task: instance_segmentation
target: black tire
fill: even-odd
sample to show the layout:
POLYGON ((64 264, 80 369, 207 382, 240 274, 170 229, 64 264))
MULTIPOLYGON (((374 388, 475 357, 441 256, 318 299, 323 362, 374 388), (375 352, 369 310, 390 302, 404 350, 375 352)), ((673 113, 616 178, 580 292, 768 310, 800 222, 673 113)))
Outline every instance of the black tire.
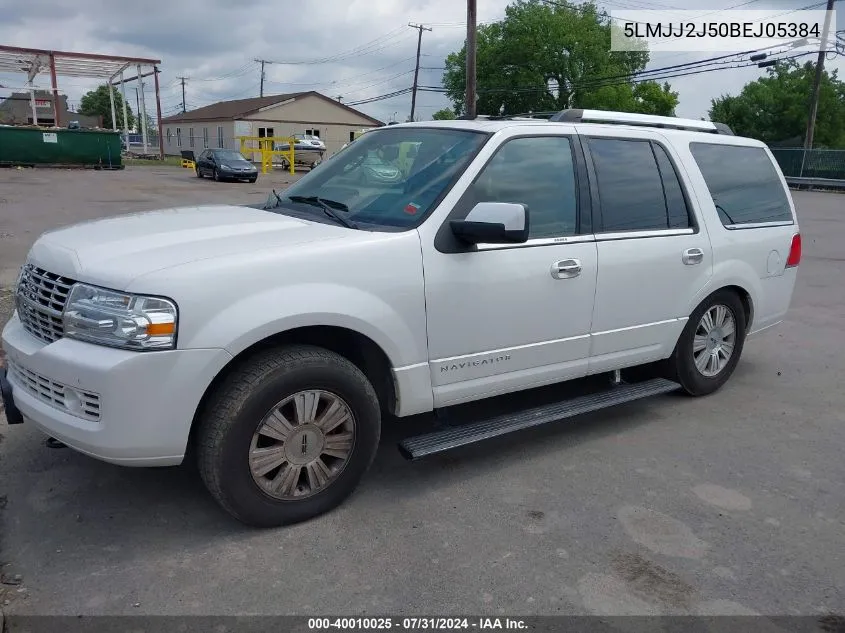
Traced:
POLYGON ((253 184, 257 182, 257 177, 253 178, 251 178, 247 181, 252 184, 253 184))
POLYGON ((304 521, 334 509, 352 493, 372 463, 378 447, 381 425, 380 406, 374 389, 364 374, 354 365, 338 354, 314 346, 290 346, 260 353, 239 366, 218 386, 198 420, 197 457, 200 474, 211 494, 226 511, 245 524, 257 527, 275 527, 304 521), (323 389, 336 394, 347 403, 355 419, 355 438, 349 458, 340 474, 325 488, 302 500, 282 500, 271 497, 253 480, 248 455, 253 435, 268 411, 285 397, 306 389, 323 389))
POLYGON ((679 382, 687 394, 694 396, 709 395, 722 387, 732 375, 740 359, 744 346, 746 335, 746 315, 742 301, 734 291, 724 289, 715 292, 705 299, 691 315, 668 362, 670 377, 679 382), (708 310, 719 305, 726 307, 734 317, 735 329, 734 347, 732 354, 723 368, 715 376, 706 376, 697 367, 694 361, 693 348, 694 339, 701 319, 708 310))
POLYGON ((221 179, 218 172, 216 168, 213 168, 212 175, 214 181, 219 182, 221 181, 221 179))
POLYGON ((197 165, 196 170, 196 174, 197 178, 203 178, 203 176, 200 168, 197 165))

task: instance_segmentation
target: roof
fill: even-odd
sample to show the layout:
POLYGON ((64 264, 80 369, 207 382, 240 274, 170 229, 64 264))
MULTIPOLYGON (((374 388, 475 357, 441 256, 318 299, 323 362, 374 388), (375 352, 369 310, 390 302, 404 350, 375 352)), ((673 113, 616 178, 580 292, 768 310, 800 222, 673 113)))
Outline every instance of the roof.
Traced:
POLYGON ((57 51, 0 45, 0 72, 27 73, 49 73, 51 56, 58 76, 65 76, 110 78, 117 73, 134 65, 153 66, 160 64, 161 60, 153 59, 105 55, 77 52, 57 51))
POLYGON ((221 120, 233 120, 242 118, 255 113, 264 108, 306 96, 314 96, 330 102, 336 106, 346 110, 371 121, 373 125, 382 126, 384 123, 336 100, 332 99, 315 91, 308 91, 249 98, 219 102, 183 113, 164 118, 161 123, 170 123, 221 120))

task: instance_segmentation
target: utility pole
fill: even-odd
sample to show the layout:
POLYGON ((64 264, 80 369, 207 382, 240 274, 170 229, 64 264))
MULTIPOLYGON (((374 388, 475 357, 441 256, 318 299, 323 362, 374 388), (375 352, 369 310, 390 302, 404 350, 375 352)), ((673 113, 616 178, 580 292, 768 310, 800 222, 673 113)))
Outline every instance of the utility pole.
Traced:
POLYGON ((476 57, 477 13, 476 0, 467 0, 467 27, 466 50, 466 74, 465 115, 472 120, 476 117, 476 57))
MULTIPOLYGON (((140 103, 138 89, 136 86, 134 89, 135 90, 136 98, 136 111, 139 115, 140 116, 140 103)), ((139 119, 139 124, 140 122, 140 118, 139 119)))
MULTIPOLYGON (((811 96, 809 113, 804 146, 804 155, 806 158, 806 151, 812 149, 813 140, 818 106, 820 87, 824 65, 825 56, 827 52, 826 47, 829 34, 831 13, 833 10, 834 0, 827 0, 826 13, 820 49, 818 55, 814 80, 811 96)), ((804 160, 802 158, 802 173, 804 160)))
POLYGON ((274 63, 270 60, 258 59, 257 58, 253 60, 261 64, 260 81, 260 96, 263 97, 264 95, 265 70, 265 64, 269 64, 274 63))
POLYGON ((418 76, 420 63, 421 47, 421 40, 423 31, 431 31, 432 29, 421 24, 415 24, 409 23, 408 26, 418 30, 418 41, 416 59, 412 92, 412 98, 410 116, 410 121, 414 121, 416 99, 418 84, 418 76))
POLYGON ((182 112, 185 113, 186 111, 186 106, 185 85, 185 81, 189 78, 185 77, 176 77, 181 80, 182 96, 182 112))

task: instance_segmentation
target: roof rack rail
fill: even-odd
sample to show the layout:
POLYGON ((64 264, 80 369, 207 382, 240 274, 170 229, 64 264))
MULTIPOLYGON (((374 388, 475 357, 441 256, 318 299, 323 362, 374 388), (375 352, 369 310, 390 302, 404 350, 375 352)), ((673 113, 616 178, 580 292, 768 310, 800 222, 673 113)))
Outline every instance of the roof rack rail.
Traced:
POLYGON ((553 114, 549 120, 553 122, 563 122, 580 123, 585 122, 630 125, 696 131, 727 135, 734 135, 733 131, 726 124, 700 120, 631 113, 578 109, 567 109, 553 114))

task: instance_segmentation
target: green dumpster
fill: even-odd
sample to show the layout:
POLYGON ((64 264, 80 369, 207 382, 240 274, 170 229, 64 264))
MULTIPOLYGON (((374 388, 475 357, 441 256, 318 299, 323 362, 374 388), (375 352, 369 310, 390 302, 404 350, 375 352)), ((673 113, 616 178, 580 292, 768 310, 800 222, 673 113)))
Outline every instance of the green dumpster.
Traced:
POLYGON ((122 168, 120 133, 116 131, 28 127, 16 126, 0 126, 0 165, 43 165, 95 167, 117 169, 122 168))

